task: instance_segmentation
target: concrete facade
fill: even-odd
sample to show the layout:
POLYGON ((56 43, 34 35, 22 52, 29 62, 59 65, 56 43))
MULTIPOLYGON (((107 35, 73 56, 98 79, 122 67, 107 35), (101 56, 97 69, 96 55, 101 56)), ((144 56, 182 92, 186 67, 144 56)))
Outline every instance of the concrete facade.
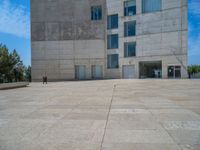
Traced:
POLYGON ((62 0, 31 0, 31 20, 32 72, 33 81, 37 81, 42 79, 42 76, 47 75, 49 80, 75 80, 75 66, 81 65, 85 65, 85 79, 92 79, 92 65, 100 65, 102 68, 102 78, 123 78, 123 65, 130 65, 135 66, 134 78, 139 78, 140 62, 151 61, 161 61, 162 67, 162 78, 168 78, 168 66, 181 66, 181 77, 183 78, 187 77, 187 37, 188 24, 187 17, 187 0, 162 0, 162 7, 160 11, 142 14, 142 0, 136 0, 136 15, 124 17, 124 2, 128 0, 62 0), (128 37, 124 37, 124 22, 134 20, 136 21, 136 36, 128 37), (119 45, 118 49, 107 50, 107 35, 115 33, 119 35, 119 45), (129 41, 136 42, 136 56, 125 58, 124 55, 124 42, 131 42, 129 41), (119 54, 119 68, 113 69, 107 69, 107 54, 119 54), (118 14, 118 20, 119 24, 117 29, 107 30, 107 15, 118 14), (102 6, 102 20, 91 20, 91 6, 102 6))

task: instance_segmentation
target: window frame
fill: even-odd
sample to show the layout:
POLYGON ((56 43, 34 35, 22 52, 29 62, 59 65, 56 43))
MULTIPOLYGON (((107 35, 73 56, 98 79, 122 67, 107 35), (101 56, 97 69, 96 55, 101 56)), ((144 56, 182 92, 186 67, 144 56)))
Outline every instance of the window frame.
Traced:
POLYGON ((108 55, 107 56, 107 69, 119 69, 119 54, 110 54, 108 55), (112 65, 112 63, 113 59, 112 56, 117 56, 117 65, 116 66, 112 65), (110 61, 110 59, 111 59, 111 60, 110 61))
POLYGON ((136 0, 126 0, 128 1, 124 1, 124 16, 128 17, 129 16, 133 16, 137 14, 136 0), (132 1, 135 1, 135 6, 131 6, 134 7, 135 7, 135 12, 131 15, 129 15, 129 8, 131 7, 127 7, 126 4, 132 1))
POLYGON ((129 37, 136 36, 136 20, 131 21, 125 22, 124 23, 124 37, 129 37), (131 34, 129 32, 130 28, 129 30, 130 26, 131 23, 134 23, 134 32, 135 33, 131 34))
POLYGON ((119 35, 117 34, 110 34, 108 35, 107 36, 107 49, 118 49, 119 47, 119 35), (116 36, 117 40, 117 45, 116 43, 117 46, 116 47, 111 45, 114 45, 112 44, 113 42, 112 37, 115 36, 116 36))
POLYGON ((160 4, 160 9, 158 10, 149 11, 145 11, 144 5, 144 1, 147 1, 145 0, 141 0, 142 5, 141 3, 142 10, 142 14, 153 13, 159 12, 162 11, 162 0, 159 1, 161 1, 160 4))
POLYGON ((182 77, 181 73, 182 67, 179 65, 169 65, 168 68, 168 78, 175 78, 173 79, 181 78, 182 77))
POLYGON ((94 21, 102 20, 102 16, 103 18, 102 13, 103 15, 102 10, 102 6, 100 5, 94 5, 96 6, 91 6, 91 20, 94 21), (97 17, 95 13, 97 13, 98 11, 97 17))
POLYGON ((118 16, 120 15, 116 14, 111 14, 113 15, 108 15, 107 18, 107 29, 109 30, 114 29, 118 29, 119 25, 119 17, 118 16), (112 24, 112 20, 113 22, 112 17, 114 17, 117 16, 117 25, 113 27, 112 24))
POLYGON ((125 42, 124 45, 124 58, 135 57, 136 57, 136 42, 135 41, 133 42, 125 42), (129 51, 130 53, 129 48, 130 45, 128 44, 134 44, 134 55, 129 55, 129 51), (127 55, 126 56, 126 54, 127 54, 127 55))

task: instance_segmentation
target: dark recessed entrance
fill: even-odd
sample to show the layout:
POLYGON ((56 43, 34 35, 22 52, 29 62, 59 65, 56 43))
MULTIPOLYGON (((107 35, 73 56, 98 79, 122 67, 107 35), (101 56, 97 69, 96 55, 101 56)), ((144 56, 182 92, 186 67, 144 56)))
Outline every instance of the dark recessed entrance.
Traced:
POLYGON ((162 78, 162 61, 143 61, 145 62, 140 62, 139 65, 139 74, 140 78, 162 78))
POLYGON ((168 78, 181 78, 181 66, 168 66, 168 78))

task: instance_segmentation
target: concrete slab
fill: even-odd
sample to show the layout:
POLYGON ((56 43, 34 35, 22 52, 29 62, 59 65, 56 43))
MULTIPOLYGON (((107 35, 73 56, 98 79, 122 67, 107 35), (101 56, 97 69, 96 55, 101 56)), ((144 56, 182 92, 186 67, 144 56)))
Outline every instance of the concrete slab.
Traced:
POLYGON ((39 83, 31 83, 28 88, 16 89, 12 89, 8 91, 0 91, 0 150, 47 150, 67 150, 122 150, 120 149, 130 150, 200 150, 200 98, 200 80, 103 80, 101 81, 86 81, 50 83, 46 85, 39 83))
POLYGON ((113 143, 111 144, 106 144, 103 148, 103 150, 123 150, 121 149, 130 150, 182 150, 178 145, 174 144, 147 144, 141 143, 143 144, 138 143, 132 144, 134 143, 125 143, 127 144, 121 143, 113 143))
POLYGON ((161 143, 171 144, 175 144, 173 140, 168 134, 165 130, 120 130, 107 130, 106 134, 105 141, 109 143, 156 143, 163 144, 161 143))

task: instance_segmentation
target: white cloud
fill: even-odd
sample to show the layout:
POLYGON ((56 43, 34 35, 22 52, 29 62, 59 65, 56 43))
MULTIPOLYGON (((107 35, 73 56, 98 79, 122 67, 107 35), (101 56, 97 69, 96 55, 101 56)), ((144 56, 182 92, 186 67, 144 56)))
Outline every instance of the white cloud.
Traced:
POLYGON ((0 32, 11 34, 16 36, 26 38, 30 38, 30 13, 21 5, 16 6, 11 4, 10 0, 1 0, 0 5, 0 32))

